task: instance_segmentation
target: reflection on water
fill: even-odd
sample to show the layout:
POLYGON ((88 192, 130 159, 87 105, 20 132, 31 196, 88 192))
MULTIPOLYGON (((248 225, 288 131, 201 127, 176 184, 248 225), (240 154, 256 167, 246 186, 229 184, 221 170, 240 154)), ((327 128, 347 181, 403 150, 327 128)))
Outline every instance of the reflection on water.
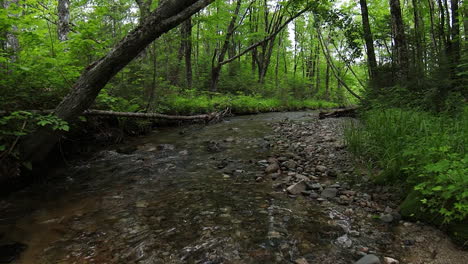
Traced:
POLYGON ((72 166, 57 171, 49 182, 27 189, 0 203, 0 242, 4 244, 14 241, 28 245, 16 263, 283 263, 305 256, 312 259, 317 252, 328 250, 329 239, 336 236, 336 231, 325 224, 318 208, 303 198, 291 199, 273 189, 270 182, 255 182, 256 177, 263 173, 263 168, 257 162, 271 155, 269 136, 272 132, 268 122, 286 118, 306 120, 311 117, 305 112, 291 113, 275 113, 238 117, 213 125, 163 129, 141 138, 134 139, 120 147, 136 149, 132 154, 122 154, 110 149, 99 152, 92 159, 74 161, 72 166))

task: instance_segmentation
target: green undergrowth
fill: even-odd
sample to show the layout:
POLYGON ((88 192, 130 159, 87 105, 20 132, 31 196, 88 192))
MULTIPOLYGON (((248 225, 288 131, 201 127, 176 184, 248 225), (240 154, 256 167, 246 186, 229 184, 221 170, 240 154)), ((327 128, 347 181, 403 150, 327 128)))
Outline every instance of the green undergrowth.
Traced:
MULTIPOLYGON (((399 184, 410 191, 417 192, 413 197, 418 197, 416 203, 419 204, 421 210, 439 219, 441 224, 459 223, 466 220, 468 213, 468 106, 458 116, 438 115, 413 110, 395 109, 380 110, 376 109, 362 113, 361 122, 348 123, 345 129, 345 136, 349 149, 358 157, 363 160, 368 161, 375 167, 381 169, 381 173, 375 176, 376 181, 388 184, 399 184)), ((406 212, 409 217, 417 211, 411 211, 406 212)))
POLYGON ((288 111, 304 109, 310 109, 333 108, 339 107, 340 106, 336 103, 320 100, 309 99, 301 100, 290 98, 279 99, 277 98, 265 98, 258 96, 234 95, 194 95, 188 96, 175 95, 166 97, 157 107, 155 111, 160 112, 174 114, 188 114, 207 113, 227 109, 225 108, 230 108, 233 113, 240 114, 279 111, 288 111))

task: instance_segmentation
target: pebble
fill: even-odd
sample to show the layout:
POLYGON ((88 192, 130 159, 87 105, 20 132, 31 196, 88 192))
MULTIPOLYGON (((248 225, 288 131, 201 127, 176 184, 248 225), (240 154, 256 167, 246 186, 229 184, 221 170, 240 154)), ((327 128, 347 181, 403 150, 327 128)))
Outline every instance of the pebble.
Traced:
POLYGON ((295 264, 309 264, 309 262, 304 258, 301 258, 297 259, 293 262, 295 262, 295 264))
POLYGON ((322 165, 318 165, 317 164, 316 169, 321 172, 325 172, 327 169, 328 168, 322 165))
POLYGON ((390 214, 385 214, 380 216, 380 220, 386 223, 391 223, 393 220, 394 219, 392 215, 390 214))
POLYGON ((389 257, 384 257, 383 260, 384 258, 384 263, 387 264, 399 264, 399 261, 393 258, 389 257))
POLYGON ((340 246, 344 248, 350 248, 352 245, 352 240, 346 235, 348 234, 346 234, 342 236, 337 238, 336 243, 340 246))
POLYGON ((301 181, 288 187, 287 190, 290 194, 296 195, 301 193, 302 192, 306 190, 306 186, 304 182, 305 181, 301 181))
POLYGON ((266 167, 268 168, 265 169, 265 171, 268 175, 269 173, 273 173, 277 172, 280 168, 279 165, 275 162, 276 163, 272 163, 266 167))
POLYGON ((381 264, 381 263, 380 259, 376 256, 372 254, 368 254, 360 259, 356 262, 353 264, 381 264))
POLYGON ((337 189, 335 188, 326 188, 322 191, 321 195, 322 197, 327 198, 332 198, 336 197, 337 193, 337 189))

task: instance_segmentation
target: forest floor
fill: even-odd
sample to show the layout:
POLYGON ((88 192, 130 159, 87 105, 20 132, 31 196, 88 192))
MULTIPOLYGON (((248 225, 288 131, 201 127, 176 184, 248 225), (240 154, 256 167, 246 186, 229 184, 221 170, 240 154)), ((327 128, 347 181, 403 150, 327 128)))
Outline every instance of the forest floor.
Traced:
POLYGON ((351 118, 328 118, 320 121, 316 112, 290 112, 286 113, 271 113, 230 118, 218 124, 163 128, 120 145, 106 148, 89 158, 73 160, 50 176, 48 181, 31 187, 0 201, 0 245, 16 245, 9 256, 0 254, 0 261, 24 250, 13 263, 236 263, 294 263, 349 264, 361 259, 361 263, 464 264, 468 262, 468 253, 456 247, 443 232, 421 223, 411 223, 400 219, 398 208, 402 193, 401 189, 373 184, 370 179, 372 171, 358 166, 346 149, 343 139, 343 124, 351 118))

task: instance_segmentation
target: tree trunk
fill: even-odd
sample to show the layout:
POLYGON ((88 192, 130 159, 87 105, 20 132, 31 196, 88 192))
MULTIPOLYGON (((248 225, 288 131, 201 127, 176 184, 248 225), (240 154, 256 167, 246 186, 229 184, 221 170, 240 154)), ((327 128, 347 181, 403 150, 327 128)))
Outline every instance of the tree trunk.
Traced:
POLYGON ((404 29, 404 25, 399 0, 390 0, 390 6, 392 26, 392 30, 394 38, 394 53, 395 51, 397 69, 395 71, 396 76, 396 80, 403 81, 408 80, 409 68, 408 70, 409 65, 407 44, 404 29))
POLYGON ((413 7, 414 25, 415 33, 414 31, 415 45, 415 61, 414 65, 416 70, 417 76, 417 77, 421 77, 423 76, 424 68, 423 66, 424 62, 423 56, 422 35, 422 31, 423 33, 424 29, 422 26, 422 21, 420 15, 419 4, 419 0, 412 0, 413 7))
MULTIPOLYGON (((463 12, 464 34, 465 44, 468 45, 468 2, 465 1, 463 5, 462 4, 463 12)), ((467 46, 466 48, 468 48, 467 46)))
POLYGON ((58 37, 60 41, 64 41, 68 39, 68 34, 70 30, 70 17, 69 4, 70 6, 69 0, 58 0, 58 29, 57 27, 58 33, 58 37))
POLYGON ((185 70, 186 84, 187 88, 191 89, 192 87, 192 33, 192 22, 191 18, 188 18, 182 25, 182 30, 184 55, 185 61, 185 70))
POLYGON ((374 47, 372 34, 369 21, 367 5, 367 1, 365 0, 360 0, 361 12, 363 27, 364 36, 366 47, 368 64, 369 68, 369 73, 370 79, 372 79, 376 77, 377 68, 377 64, 374 47))
POLYGON ((325 84, 325 99, 328 100, 330 99, 330 81, 330 65, 327 61, 326 69, 325 84))
MULTIPOLYGON (((140 13, 140 17, 139 24, 141 25, 149 15, 151 10, 150 9, 150 8, 152 4, 152 0, 135 0, 139 8, 140 13)), ((60 1, 62 0, 58 0, 60 1)))
MULTIPOLYGON (((18 30, 17 26, 16 25, 12 25, 11 30, 7 32, 6 33, 6 50, 9 55, 10 53, 10 61, 15 63, 18 59, 18 53, 20 49, 20 46, 19 41, 16 35, 18 30)), ((18 6, 18 4, 19 0, 4 0, 3 5, 3 6, 7 11, 12 5, 18 6)), ((8 14, 8 10, 7 12, 8 15, 16 16, 17 15, 8 14)))
POLYGON ((451 15, 452 13, 451 19, 452 23, 451 32, 451 58, 452 68, 455 70, 460 60, 460 33, 459 12, 459 5, 458 0, 451 0, 451 15))
POLYGON ((220 50, 215 49, 215 53, 213 56, 212 64, 211 81, 211 91, 216 93, 222 65, 221 62, 223 62, 225 56, 228 50, 231 39, 234 32, 237 19, 240 9, 243 0, 237 0, 236 7, 233 15, 227 29, 223 44, 220 50))
POLYGON ((429 12, 431 27, 431 38, 433 43, 433 47, 435 52, 432 54, 436 54, 441 51, 440 50, 436 40, 436 37, 434 25, 434 11, 433 0, 428 0, 429 12))
MULTIPOLYGON (((54 114, 65 121, 72 121, 78 117, 82 112, 90 107, 93 103, 100 90, 106 85, 108 81, 130 62, 146 47, 157 38, 187 19, 196 12, 210 4, 214 0, 175 0, 171 1, 163 1, 154 12, 152 12, 144 22, 129 33, 125 38, 115 45, 113 49, 105 56, 87 67, 87 68, 78 79, 70 92, 56 108, 54 114)), ((21 148, 24 159, 37 163, 45 159, 45 158, 60 137, 59 133, 47 127, 40 129, 34 133, 27 139, 23 143, 21 148)))

